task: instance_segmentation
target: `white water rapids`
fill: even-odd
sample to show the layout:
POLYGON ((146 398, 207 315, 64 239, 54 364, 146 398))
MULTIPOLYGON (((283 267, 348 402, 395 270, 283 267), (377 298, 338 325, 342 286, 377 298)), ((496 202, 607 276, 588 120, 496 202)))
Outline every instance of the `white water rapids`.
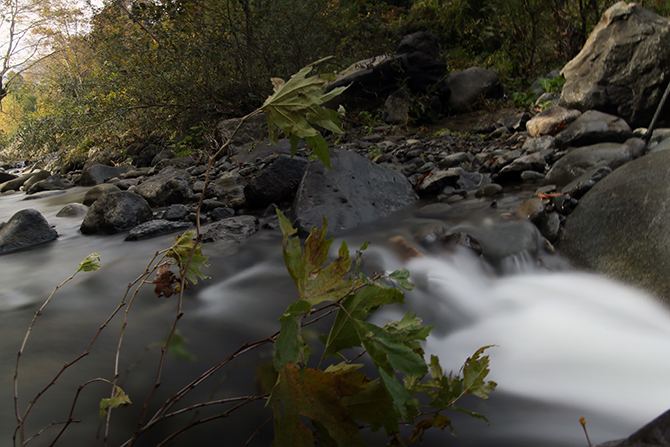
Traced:
MULTIPOLYGON (((455 413, 453 419, 458 439, 440 431, 430 434, 425 445, 488 446, 584 446, 587 442, 578 419, 584 415, 593 444, 624 437, 670 408, 670 389, 665 378, 670 370, 670 313, 667 307, 639 291, 594 275, 565 270, 550 272, 529 266, 512 275, 495 276, 468 252, 417 259, 406 264, 417 287, 407 295, 407 307, 436 328, 426 344, 426 353, 438 355, 444 369, 458 369, 465 359, 484 345, 496 345, 487 351, 491 358, 491 379, 499 384, 490 401, 466 400, 461 406, 487 415, 491 425, 455 413)), ((101 252, 103 269, 80 278, 61 292, 40 318, 22 360, 21 406, 68 360, 79 353, 117 302, 126 284, 137 276, 154 251, 170 245, 173 235, 138 243, 123 242, 123 236, 85 237, 78 233, 78 221, 54 217, 64 203, 81 200, 82 190, 72 190, 62 197, 20 203, 20 195, 0 196, 0 222, 22 208, 37 207, 62 236, 56 241, 24 252, 0 256, 0 314, 2 365, 0 369, 0 447, 9 446, 14 425, 12 379, 15 356, 31 317, 53 287, 70 274, 86 254, 101 252)), ((181 327, 189 349, 199 360, 194 363, 170 360, 162 389, 168 396, 244 342, 260 339, 278 328, 277 319, 296 294, 282 263, 277 230, 258 233, 235 254, 217 252, 217 244, 204 245, 204 253, 212 257, 212 266, 206 273, 213 278, 195 286, 187 295, 181 327)), ((114 352, 119 323, 110 325, 109 336, 100 338, 100 348, 82 363, 80 368, 64 376, 57 389, 46 393, 31 428, 35 430, 66 413, 77 385, 89 378, 110 375, 114 352)), ((174 316, 174 300, 157 299, 149 289, 140 295, 125 340, 122 370, 132 364, 146 347, 163 339, 174 316)), ((222 445, 211 433, 224 430, 228 445, 243 445, 254 429, 270 416, 260 405, 180 439, 187 445, 222 445)), ((240 367, 229 372, 217 398, 244 393, 255 370, 243 369, 257 358, 242 360, 240 367)), ((91 416, 93 427, 75 433, 61 445, 90 445, 97 427, 97 395, 82 401, 77 417, 91 416)), ((127 387, 133 403, 126 412, 142 406, 142 393, 151 388, 155 374, 146 358, 127 387)), ((387 270, 404 265, 374 237, 368 257, 387 270)), ((386 310, 377 319, 396 318, 406 310, 386 310)), ((363 234, 346 237, 350 248, 367 237, 363 234)), ((133 419, 118 412, 122 424, 132 427, 133 419)), ((30 445, 48 445, 46 433, 30 445)), ((272 429, 253 445, 265 446, 272 429)), ((147 437, 142 445, 151 446, 155 438, 147 437)), ((405 224, 399 219, 396 226, 401 233, 405 224)), ((373 227, 358 233, 376 234, 373 227)), ((209 388, 196 398, 207 399, 209 388)), ((377 437, 370 445, 385 445, 377 437)))

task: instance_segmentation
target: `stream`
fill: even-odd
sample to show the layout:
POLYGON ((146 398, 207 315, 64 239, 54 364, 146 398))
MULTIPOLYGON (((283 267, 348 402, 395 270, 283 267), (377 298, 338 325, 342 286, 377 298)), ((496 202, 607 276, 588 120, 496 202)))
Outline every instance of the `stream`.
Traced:
MULTIPOLYGON (((459 438, 437 430, 427 433, 424 445, 465 446, 587 446, 579 419, 584 416, 592 444, 625 437, 669 408, 670 392, 666 378, 670 365, 670 311, 644 293, 603 278, 569 269, 558 256, 545 254, 542 266, 525 256, 514 257, 500 273, 467 250, 404 261, 395 255, 387 241, 393 234, 410 238, 416 225, 427 222, 408 211, 337 237, 333 249, 345 238, 352 251, 368 239, 373 243, 366 252, 365 268, 388 271, 405 266, 411 271, 415 289, 407 294, 406 306, 435 328, 426 345, 426 353, 438 355, 444 369, 456 369, 480 347, 490 345, 491 379, 499 384, 489 400, 467 399, 460 405, 485 415, 491 424, 457 413, 449 414, 459 438)), ((0 344, 0 447, 11 446, 15 424, 13 379, 16 355, 33 315, 54 288, 71 274, 89 253, 100 253, 102 268, 96 272, 79 274, 56 294, 36 323, 21 360, 19 376, 19 407, 24 410, 32 398, 47 385, 64 364, 84 352, 97 330, 119 303, 128 283, 140 275, 155 252, 172 245, 174 234, 139 242, 123 242, 125 235, 85 237, 78 230, 82 218, 60 218, 55 215, 66 203, 81 202, 86 188, 74 188, 57 195, 26 201, 23 193, 0 195, 0 223, 22 208, 37 208, 61 235, 55 242, 0 257, 0 344)), ((209 278, 187 290, 179 329, 193 361, 168 357, 161 383, 149 409, 151 415, 165 399, 245 343, 263 339, 279 328, 278 318, 297 294, 282 262, 280 230, 261 230, 237 249, 217 243, 203 245, 203 253, 210 257, 209 278)), ((150 286, 144 286, 132 305, 120 355, 120 384, 134 403, 114 412, 109 445, 119 445, 129 437, 156 378, 160 342, 165 339, 176 314, 177 298, 157 298, 150 286)), ((78 386, 95 377, 111 379, 123 315, 118 315, 102 332, 90 354, 67 370, 35 405, 25 425, 29 437, 52 422, 66 420, 78 386)), ((169 445, 240 446, 272 416, 262 402, 253 402, 227 417, 191 429, 169 445)), ((180 402, 179 408, 208 399, 257 394, 253 380, 259 366, 271 360, 271 348, 261 348, 238 358, 180 402)), ((95 383, 84 388, 72 416, 81 421, 67 429, 57 445, 92 445, 99 427, 99 401, 109 395, 109 384, 95 383)), ((166 420, 141 437, 136 445, 155 446, 176 428, 190 423, 191 415, 166 420)), ((496 225, 496 217, 464 206, 448 219, 496 225)), ((249 446, 270 446, 272 423, 259 430, 249 446)), ((29 445, 49 445, 60 429, 56 424, 34 439, 29 445)), ((383 310, 373 317, 379 322, 399 318, 407 309, 383 310)), ((385 445, 385 436, 368 432, 365 441, 370 445, 385 445)), ((216 413, 205 408, 197 417, 216 413)))

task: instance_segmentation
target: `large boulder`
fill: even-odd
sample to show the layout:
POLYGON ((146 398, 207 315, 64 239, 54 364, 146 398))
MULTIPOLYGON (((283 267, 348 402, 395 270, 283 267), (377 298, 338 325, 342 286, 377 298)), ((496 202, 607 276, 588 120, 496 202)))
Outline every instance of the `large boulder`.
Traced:
POLYGON ((148 201, 150 205, 154 207, 167 206, 177 203, 188 203, 193 197, 193 192, 190 187, 189 182, 190 174, 186 171, 177 171, 172 167, 168 167, 155 176, 145 181, 136 187, 135 192, 148 201))
POLYGON ((306 168, 293 205, 296 216, 296 225, 302 233, 309 232, 312 227, 322 227, 324 214, 328 218, 330 232, 335 233, 348 230, 388 215, 405 207, 417 200, 417 196, 406 178, 398 172, 377 165, 354 152, 344 151, 331 153, 332 171, 316 160, 309 163, 306 168))
POLYGON ((151 208, 145 199, 138 195, 127 191, 122 191, 114 193, 104 194, 93 203, 81 224, 80 231, 85 234, 112 234, 128 230, 142 223, 150 220, 153 216, 151 208))
POLYGON ((670 409, 634 433, 628 438, 615 441, 611 441, 599 444, 595 447, 666 447, 670 446, 670 409))
POLYGON ((54 240, 58 237, 58 233, 51 227, 41 213, 34 209, 24 209, 14 214, 9 221, 0 227, 0 254, 9 253, 54 240))
POLYGON ((560 149, 571 147, 579 147, 604 142, 615 142, 622 143, 632 136, 632 132, 630 126, 622 119, 616 116, 593 110, 589 110, 580 116, 556 135, 555 142, 556 146, 560 149))
POLYGON ((365 60, 357 62, 342 72, 340 76, 326 87, 326 93, 338 87, 348 86, 347 90, 328 106, 332 107, 343 102, 347 107, 372 106, 381 105, 391 93, 396 92, 402 84, 407 87, 411 93, 424 93, 434 87, 440 100, 446 101, 449 95, 449 89, 439 84, 447 73, 446 63, 439 59, 440 51, 439 42, 437 36, 429 32, 421 31, 405 36, 401 41, 394 55, 381 55, 365 60))
POLYGON ((670 206, 670 185, 667 180, 667 174, 670 170, 670 152, 664 151, 641 157, 619 168, 599 182, 580 200, 579 204, 567 219, 561 245, 562 251, 576 266, 595 271, 638 285, 670 301, 670 283, 667 278, 670 261, 670 206))
POLYGON ((34 194, 45 191, 50 191, 61 190, 69 188, 75 185, 68 180, 64 178, 59 174, 54 174, 45 179, 32 184, 28 187, 25 187, 27 194, 34 194))
POLYGON ((649 124, 670 77, 670 45, 666 45, 670 38, 670 21, 655 14, 634 3, 619 1, 605 12, 579 54, 565 66, 561 72, 566 79, 561 96, 560 105, 581 110, 595 109, 622 117, 633 127, 645 127, 649 124))
POLYGON ((244 192, 247 204, 252 207, 259 208, 265 207, 273 203, 278 204, 284 202, 291 202, 300 183, 303 171, 309 160, 299 157, 291 157, 287 155, 280 155, 244 188, 244 192))

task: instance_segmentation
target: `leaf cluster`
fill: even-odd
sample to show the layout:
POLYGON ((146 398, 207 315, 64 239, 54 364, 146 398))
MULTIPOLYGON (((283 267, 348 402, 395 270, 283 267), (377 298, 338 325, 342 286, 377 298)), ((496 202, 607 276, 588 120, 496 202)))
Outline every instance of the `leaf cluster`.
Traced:
POLYGON ((313 446, 315 437, 323 446, 364 445, 359 429, 360 422, 374 431, 382 430, 398 441, 399 422, 416 424, 409 442, 421 437, 426 429, 433 427, 453 429, 449 419, 440 412, 449 409, 484 418, 479 414, 456 407, 456 402, 465 395, 471 394, 485 399, 496 385, 485 381, 488 371, 488 357, 482 354, 488 347, 478 350, 464 365, 459 374, 444 374, 436 357, 432 355, 430 366, 425 361, 421 342, 426 340, 433 328, 424 326, 420 318, 408 312, 401 320, 389 322, 380 327, 366 320, 382 306, 404 303, 404 294, 399 288, 410 290, 413 286, 405 269, 386 275, 366 276, 359 271, 361 253, 367 244, 358 251, 354 268, 346 242, 340 246, 337 258, 328 263, 332 239, 326 239, 327 222, 324 216, 323 230, 314 227, 302 246, 287 218, 278 211, 283 237, 283 254, 288 271, 298 289, 299 299, 290 305, 280 319, 281 331, 275 343, 274 365, 278 377, 268 402, 275 412, 275 446, 313 446), (323 351, 317 368, 308 367, 308 357, 314 350, 303 340, 302 331, 307 319, 332 309, 338 310, 328 334, 322 335, 323 351), (353 361, 365 354, 377 373, 377 377, 367 377, 353 361), (315 433, 302 423, 300 416, 308 417, 316 428, 315 433), (322 370, 321 365, 327 357, 336 362, 322 370), (426 406, 421 406, 419 395, 425 395, 426 406))

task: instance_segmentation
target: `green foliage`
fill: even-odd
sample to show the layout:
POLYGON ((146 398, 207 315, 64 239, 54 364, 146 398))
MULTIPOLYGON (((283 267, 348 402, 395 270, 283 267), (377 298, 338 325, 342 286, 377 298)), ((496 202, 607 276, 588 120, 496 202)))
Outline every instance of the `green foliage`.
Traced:
POLYGON ((80 264, 76 271, 77 272, 86 272, 95 271, 100 268, 100 254, 94 253, 87 256, 80 264))
POLYGON ((172 140, 167 142, 173 146, 172 153, 177 158, 188 156, 205 146, 207 142, 207 136, 211 133, 211 129, 203 125, 199 125, 190 127, 187 133, 177 141, 172 140))
POLYGON ((566 81, 562 74, 554 78, 539 78, 538 80, 540 87, 548 93, 560 93, 566 81))
POLYGON ((448 418, 439 412, 448 409, 467 413, 474 417, 485 418, 479 414, 456 407, 456 401, 469 394, 485 399, 495 388, 495 383, 484 381, 488 373, 488 357, 482 354, 488 347, 482 348, 466 361, 458 375, 443 373, 437 357, 432 356, 430 366, 425 362, 421 342, 426 340, 432 328, 423 326, 420 318, 408 312, 400 321, 393 321, 380 326, 367 322, 368 317, 382 306, 404 303, 404 293, 394 285, 410 290, 413 286, 406 269, 370 278, 358 272, 360 256, 367 244, 360 248, 354 270, 346 243, 341 244, 337 258, 329 262, 328 255, 333 239, 326 239, 327 222, 324 216, 323 230, 313 228, 302 247, 295 230, 281 212, 277 211, 283 236, 283 254, 287 269, 298 289, 299 299, 290 305, 280 319, 282 329, 275 343, 274 366, 278 376, 268 402, 275 414, 275 446, 314 446, 315 435, 303 423, 300 416, 308 417, 316 428, 316 437, 322 445, 363 445, 358 423, 368 424, 373 431, 383 428, 389 436, 397 436, 400 421, 416 425, 410 442, 422 435, 430 427, 453 429, 448 418), (328 335, 320 337, 324 345, 319 368, 308 368, 308 355, 313 352, 301 335, 307 317, 335 306, 338 310, 328 335), (348 352, 360 353, 361 348, 375 367, 379 377, 371 378, 357 370, 362 366, 345 360, 348 352), (320 370, 320 364, 325 358, 344 360, 320 370), (424 394, 429 400, 427 412, 420 403, 419 394, 424 394), (431 379, 424 380, 430 371, 431 379))
MULTIPOLYGON (((178 360, 180 359, 188 361, 195 361, 195 356, 188 351, 185 346, 188 340, 184 337, 179 329, 178 329, 173 332, 169 345, 167 346, 168 352, 172 357, 178 360)), ((164 345, 168 340, 167 338, 163 342, 164 345)))
POLYGON ((202 273, 201 268, 210 266, 208 262, 209 257, 202 254, 202 246, 194 240, 195 234, 194 230, 189 230, 179 236, 175 237, 175 242, 171 248, 167 251, 167 257, 174 259, 179 267, 181 275, 185 276, 186 280, 194 284, 200 279, 208 279, 210 278, 202 273))
POLYGON ((104 418, 107 413, 108 409, 113 409, 123 405, 127 405, 132 403, 128 395, 118 386, 114 384, 114 394, 112 398, 103 398, 100 403, 100 419, 104 418))
POLYGON ((337 112, 321 106, 328 101, 336 97, 344 91, 346 87, 336 88, 324 95, 323 89, 328 80, 325 76, 318 75, 307 77, 315 65, 329 59, 325 58, 305 67, 292 76, 287 83, 278 78, 272 78, 274 92, 261 107, 268 117, 270 138, 277 142, 277 129, 281 130, 291 141, 291 155, 295 155, 299 139, 305 139, 315 154, 322 162, 326 166, 331 169, 328 145, 320 132, 313 127, 312 123, 320 126, 329 131, 340 134, 344 132, 340 126, 340 117, 344 112, 342 108, 337 112))

